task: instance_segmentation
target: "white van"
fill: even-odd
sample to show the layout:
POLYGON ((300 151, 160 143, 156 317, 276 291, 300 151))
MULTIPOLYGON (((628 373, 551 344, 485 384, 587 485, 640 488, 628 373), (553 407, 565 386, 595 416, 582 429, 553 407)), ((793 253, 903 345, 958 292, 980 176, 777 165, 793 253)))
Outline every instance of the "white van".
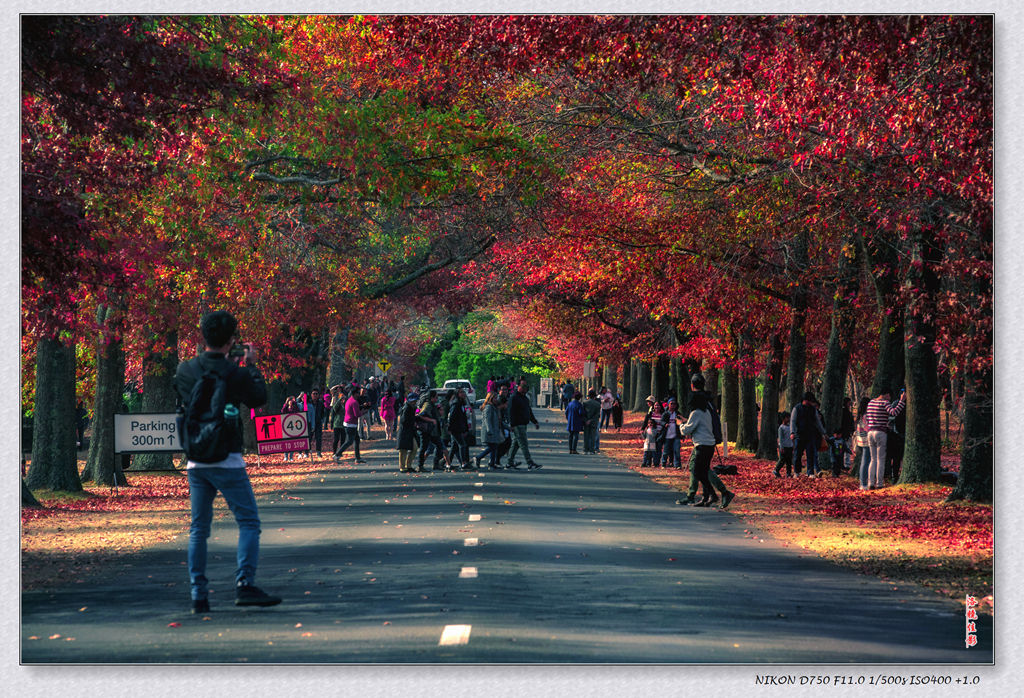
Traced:
POLYGON ((441 390, 442 392, 446 392, 451 389, 458 390, 463 388, 466 392, 468 402, 472 405, 474 405, 476 400, 475 391, 469 380, 463 379, 452 379, 445 382, 441 390))

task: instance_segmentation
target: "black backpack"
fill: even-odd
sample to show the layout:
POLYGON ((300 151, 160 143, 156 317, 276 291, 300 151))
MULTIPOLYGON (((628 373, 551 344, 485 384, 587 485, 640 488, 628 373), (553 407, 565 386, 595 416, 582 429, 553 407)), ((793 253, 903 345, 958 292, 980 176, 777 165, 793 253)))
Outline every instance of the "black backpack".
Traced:
POLYGON ((206 369, 198 380, 194 383, 189 399, 177 417, 178 428, 182 447, 189 460, 201 463, 212 463, 224 460, 229 454, 230 443, 224 409, 227 405, 227 379, 231 372, 220 373, 212 369, 206 369))

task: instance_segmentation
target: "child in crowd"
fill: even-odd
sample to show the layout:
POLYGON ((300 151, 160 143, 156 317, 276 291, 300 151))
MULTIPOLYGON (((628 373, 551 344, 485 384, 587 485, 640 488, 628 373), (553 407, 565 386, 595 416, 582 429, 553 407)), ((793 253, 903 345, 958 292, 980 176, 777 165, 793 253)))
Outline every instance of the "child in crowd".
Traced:
POLYGON ((658 423, 654 419, 648 421, 644 434, 643 460, 642 467, 658 467, 657 459, 658 455, 657 450, 657 439, 659 430, 658 423))
POLYGON ((830 454, 832 462, 832 473, 833 477, 839 477, 841 473, 845 468, 844 456, 850 452, 846 442, 843 438, 841 430, 836 430, 833 435, 829 440, 828 438, 830 454))
POLYGON ((781 477, 781 469, 782 465, 786 465, 787 477, 793 477, 792 466, 794 445, 791 436, 791 429, 790 422, 791 416, 789 412, 784 412, 780 414, 781 422, 778 432, 778 441, 780 452, 780 456, 775 466, 774 471, 775 477, 781 477))

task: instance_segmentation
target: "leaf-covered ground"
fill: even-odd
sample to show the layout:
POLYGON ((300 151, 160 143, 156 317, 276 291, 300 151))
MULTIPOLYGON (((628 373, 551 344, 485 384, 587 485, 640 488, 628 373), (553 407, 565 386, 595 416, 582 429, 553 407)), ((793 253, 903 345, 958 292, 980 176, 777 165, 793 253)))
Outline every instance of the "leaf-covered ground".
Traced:
MULTIPOLYGON (((805 549, 861 573, 878 576, 896 586, 909 583, 921 585, 963 603, 968 594, 977 597, 984 612, 993 613, 992 582, 993 535, 992 505, 969 503, 942 503, 952 488, 938 485, 901 485, 865 492, 851 476, 811 478, 774 478, 773 463, 733 449, 725 462, 737 466, 738 474, 721 476, 724 483, 738 495, 728 509, 749 523, 748 537, 771 535, 784 545, 805 549)), ((622 430, 602 433, 601 451, 647 477, 686 492, 689 486, 689 444, 683 445, 683 469, 642 468, 642 443, 638 432, 641 416, 628 415, 622 430)), ((956 457, 952 454, 943 458, 946 469, 956 469, 956 457)))

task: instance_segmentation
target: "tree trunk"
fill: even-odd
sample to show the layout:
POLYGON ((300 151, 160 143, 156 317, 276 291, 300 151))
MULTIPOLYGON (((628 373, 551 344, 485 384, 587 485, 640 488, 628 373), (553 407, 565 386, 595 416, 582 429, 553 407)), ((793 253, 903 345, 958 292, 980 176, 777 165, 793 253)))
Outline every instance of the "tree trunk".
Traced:
MULTIPOLYGON (((808 304, 808 291, 802 278, 792 291, 790 335, 789 340, 789 352, 787 370, 787 409, 791 409, 801 402, 806 389, 804 380, 806 367, 806 316, 808 304)), ((808 232, 800 231, 794 249, 794 255, 799 275, 802 276, 808 265, 808 232)))
POLYGON ((828 346, 822 386, 821 407, 825 427, 831 432, 841 428, 845 393, 845 380, 849 365, 856 319, 853 304, 857 296, 859 287, 859 257, 855 239, 850 237, 838 254, 837 288, 833 302, 832 325, 828 346))
POLYGON ((622 362, 622 382, 621 403, 624 410, 632 406, 632 367, 633 361, 628 358, 622 362))
POLYGON ((652 369, 651 394, 655 396, 658 400, 667 400, 669 387, 669 361, 667 356, 659 356, 656 360, 652 362, 652 369))
POLYGON ((680 395, 681 407, 688 415, 692 393, 691 382, 692 376, 699 371, 699 367, 695 361, 689 359, 682 362, 682 391, 680 395))
POLYGON ((603 367, 603 374, 602 378, 604 386, 606 387, 614 393, 618 393, 618 368, 616 364, 608 362, 603 367))
POLYGON ((332 339, 330 354, 330 365, 328 373, 328 387, 338 385, 347 382, 351 380, 351 369, 346 363, 345 355, 347 350, 349 332, 349 328, 339 328, 336 332, 332 339))
POLYGON ((778 458, 778 429, 779 425, 778 412, 778 407, 781 375, 785 348, 780 336, 776 334, 772 336, 770 360, 764 374, 765 378, 762 399, 760 421, 760 431, 756 457, 774 460, 778 458))
POLYGON ((881 320, 879 339, 879 351, 874 378, 869 395, 874 398, 883 390, 898 390, 904 381, 905 366, 904 345, 903 309, 895 302, 899 281, 896 271, 899 263, 895 240, 879 233, 876 238, 862 241, 862 250, 868 275, 872 279, 881 320))
POLYGON ((903 313, 902 309, 893 307, 882 311, 882 319, 879 340, 879 351, 874 380, 872 384, 870 393, 872 397, 876 396, 884 389, 898 392, 899 387, 903 385, 906 367, 905 363, 904 326, 903 313))
MULTIPOLYGON (((758 441, 758 430, 756 387, 756 378, 745 371, 739 376, 738 385, 739 389, 738 410, 737 448, 753 452, 757 451, 758 441)), ((744 334, 739 337, 738 348, 739 357, 745 366, 753 359, 753 348, 749 335, 744 334)))
MULTIPOLYGON (((936 328, 931 320, 926 320, 921 311, 906 317, 905 347, 907 406, 904 461, 899 480, 900 484, 935 481, 941 477, 941 426, 939 416, 941 397, 938 378, 938 362, 935 350, 936 328)), ((907 282, 933 298, 940 288, 941 283, 934 269, 941 257, 935 248, 922 232, 916 230, 910 241, 910 262, 907 282)))
MULTIPOLYGON (((265 408, 267 414, 278 414, 289 394, 289 384, 278 380, 267 382, 267 401, 265 408)), ((331 384, 336 386, 336 383, 331 384)))
POLYGON ((645 400, 650 381, 650 368, 647 362, 640 360, 634 360, 634 364, 632 372, 633 386, 633 396, 631 402, 631 410, 635 412, 640 412, 645 411, 645 400))
POLYGON ((73 344, 66 344, 57 339, 41 339, 37 345, 36 388, 33 415, 33 442, 31 462, 25 481, 28 488, 75 492, 83 490, 77 466, 76 437, 76 411, 75 349, 73 344))
POLYGON ((650 393, 652 371, 650 362, 645 360, 639 360, 636 365, 635 396, 632 408, 633 412, 646 412, 646 398, 650 393))
POLYGON ((681 357, 672 357, 670 361, 670 386, 672 390, 677 398, 680 408, 684 410, 687 404, 686 395, 688 391, 685 386, 689 380, 681 357))
POLYGON ((727 424, 727 431, 726 440, 732 442, 737 441, 738 431, 739 395, 739 381, 737 368, 733 365, 725 367, 723 371, 722 412, 722 418, 727 424))
POLYGON ((97 351, 96 393, 93 411, 93 430, 83 479, 107 486, 127 484, 121 465, 121 456, 114 453, 114 414, 121 410, 125 385, 125 358, 122 339, 112 331, 104 331, 100 336, 97 351))
MULTIPOLYGON (((144 359, 143 393, 141 411, 152 413, 173 413, 176 408, 177 397, 173 382, 178 362, 177 344, 178 340, 176 332, 170 332, 165 338, 164 347, 144 359)), ((172 453, 141 453, 134 456, 132 470, 165 470, 170 471, 175 469, 172 453)))
POLYGON ((704 371, 704 375, 706 383, 705 390, 709 392, 713 403, 717 411, 721 414, 720 385, 720 370, 716 368, 710 367, 704 371))
POLYGON ((21 507, 42 508, 42 506, 27 486, 24 479, 21 479, 21 507))
MULTIPOLYGON (((957 484, 947 500, 966 500, 984 502, 991 502, 993 497, 993 382, 991 354, 980 356, 969 356, 957 382, 963 389, 963 403, 961 461, 957 484)), ((968 289, 977 299, 976 306, 985 309, 985 315, 989 322, 988 326, 978 326, 978 346, 992 350, 991 311, 992 281, 975 278, 968 289)), ((987 227, 985 239, 989 255, 991 250, 991 227, 987 227)), ((991 257, 986 255, 985 260, 991 262, 991 257)))
POLYGON ((992 502, 993 454, 993 383, 991 370, 976 370, 967 373, 965 382, 963 430, 960 469, 956 486, 946 501, 965 500, 984 502, 992 502))

